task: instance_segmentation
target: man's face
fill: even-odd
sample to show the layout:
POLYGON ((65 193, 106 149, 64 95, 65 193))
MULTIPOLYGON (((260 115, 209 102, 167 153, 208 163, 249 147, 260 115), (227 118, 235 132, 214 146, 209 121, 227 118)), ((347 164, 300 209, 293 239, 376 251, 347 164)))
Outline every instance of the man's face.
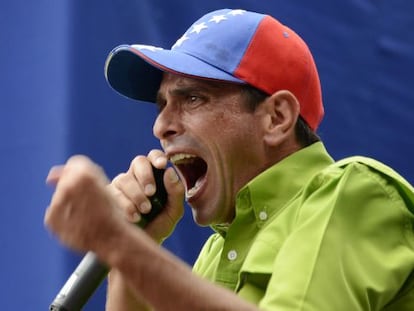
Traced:
POLYGON ((186 78, 166 73, 160 87, 157 101, 160 111, 153 128, 154 134, 160 141, 167 155, 176 168, 186 188, 186 200, 192 207, 194 219, 199 225, 222 224, 231 222, 234 216, 235 197, 240 188, 256 175, 263 170, 265 149, 261 123, 263 116, 260 109, 250 113, 244 105, 245 99, 241 93, 240 85, 186 78))

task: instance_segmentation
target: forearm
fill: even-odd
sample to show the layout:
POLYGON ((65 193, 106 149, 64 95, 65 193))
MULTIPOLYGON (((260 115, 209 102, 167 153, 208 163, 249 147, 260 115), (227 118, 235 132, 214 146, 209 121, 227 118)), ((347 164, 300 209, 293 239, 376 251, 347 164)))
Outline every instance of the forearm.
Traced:
POLYGON ((133 292, 131 290, 124 279, 121 273, 117 269, 112 269, 108 276, 108 286, 107 290, 106 311, 148 311, 152 310, 148 305, 142 298, 138 299, 137 295, 133 292))
POLYGON ((190 267, 154 242, 144 233, 144 232, 128 226, 111 242, 117 245, 107 245, 101 249, 96 250, 98 256, 110 266, 120 272, 136 299, 142 296, 156 311, 173 310, 256 310, 256 307, 242 300, 234 293, 210 283, 194 275, 190 267))

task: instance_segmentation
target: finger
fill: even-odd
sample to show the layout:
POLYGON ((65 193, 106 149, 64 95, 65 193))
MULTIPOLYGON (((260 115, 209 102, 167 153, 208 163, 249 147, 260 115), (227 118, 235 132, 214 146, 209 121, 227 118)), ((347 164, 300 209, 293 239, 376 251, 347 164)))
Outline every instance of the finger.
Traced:
POLYGON ((161 214, 152 221, 146 225, 145 230, 153 239, 160 243, 171 234, 179 220, 181 219, 184 213, 184 187, 173 168, 171 167, 166 169, 164 176, 164 182, 168 195, 168 200, 166 205, 161 214))
POLYGON ((137 156, 132 162, 129 170, 140 185, 146 197, 150 197, 155 193, 156 189, 154 177, 152 169, 152 164, 147 157, 143 156, 137 156))
POLYGON ((161 169, 166 167, 168 162, 168 159, 164 152, 158 149, 153 149, 148 153, 147 157, 154 167, 161 169))
POLYGON ((46 183, 49 184, 56 185, 62 174, 64 166, 62 165, 58 165, 60 166, 53 166, 50 170, 46 178, 46 183))
POLYGON ((184 212, 183 205, 185 189, 183 184, 175 171, 171 166, 166 171, 164 175, 164 182, 166 189, 168 193, 168 206, 171 207, 168 212, 170 216, 174 222, 178 220, 182 217, 184 212))
POLYGON ((68 175, 72 174, 85 182, 89 182, 91 180, 96 180, 101 186, 109 184, 109 180, 107 178, 103 169, 86 156, 80 155, 76 155, 69 158, 66 164, 64 169, 69 171, 68 175))
POLYGON ((146 213, 150 211, 150 203, 147 197, 146 197, 140 184, 135 178, 135 176, 129 172, 120 174, 113 180, 112 185, 117 191, 113 191, 116 200, 119 201, 119 204, 126 213, 130 215, 130 219, 139 220, 136 214, 146 213))
POLYGON ((135 204, 130 198, 126 197, 124 193, 115 186, 115 185, 113 180, 113 183, 107 186, 110 194, 116 203, 117 207, 119 207, 123 214, 129 222, 131 222, 135 223, 141 220, 141 213, 135 204))
POLYGON ((51 227, 52 221, 52 211, 50 205, 46 208, 44 215, 44 225, 47 227, 51 227))

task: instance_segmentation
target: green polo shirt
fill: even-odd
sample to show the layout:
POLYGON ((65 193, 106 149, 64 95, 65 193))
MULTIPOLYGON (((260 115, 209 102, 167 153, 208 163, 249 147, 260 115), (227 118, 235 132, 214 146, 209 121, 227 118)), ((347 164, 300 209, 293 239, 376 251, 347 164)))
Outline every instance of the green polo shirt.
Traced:
POLYGON ((320 142, 292 154, 255 178, 239 191, 236 202, 236 217, 229 227, 214 226, 215 232, 206 242, 194 266, 194 272, 237 293, 241 297, 258 305, 261 310, 351 311, 362 310, 372 310, 403 311, 414 310, 414 189, 400 176, 388 167, 374 160, 362 157, 353 157, 334 163, 320 142))

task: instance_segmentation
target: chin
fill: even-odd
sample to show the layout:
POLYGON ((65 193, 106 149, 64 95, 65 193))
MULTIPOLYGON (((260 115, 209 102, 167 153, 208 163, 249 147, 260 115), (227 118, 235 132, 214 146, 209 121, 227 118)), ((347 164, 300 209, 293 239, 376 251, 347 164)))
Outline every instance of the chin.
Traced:
POLYGON ((212 224, 210 217, 208 217, 197 211, 193 208, 192 209, 192 213, 194 222, 199 226, 204 227, 206 227, 212 224))

